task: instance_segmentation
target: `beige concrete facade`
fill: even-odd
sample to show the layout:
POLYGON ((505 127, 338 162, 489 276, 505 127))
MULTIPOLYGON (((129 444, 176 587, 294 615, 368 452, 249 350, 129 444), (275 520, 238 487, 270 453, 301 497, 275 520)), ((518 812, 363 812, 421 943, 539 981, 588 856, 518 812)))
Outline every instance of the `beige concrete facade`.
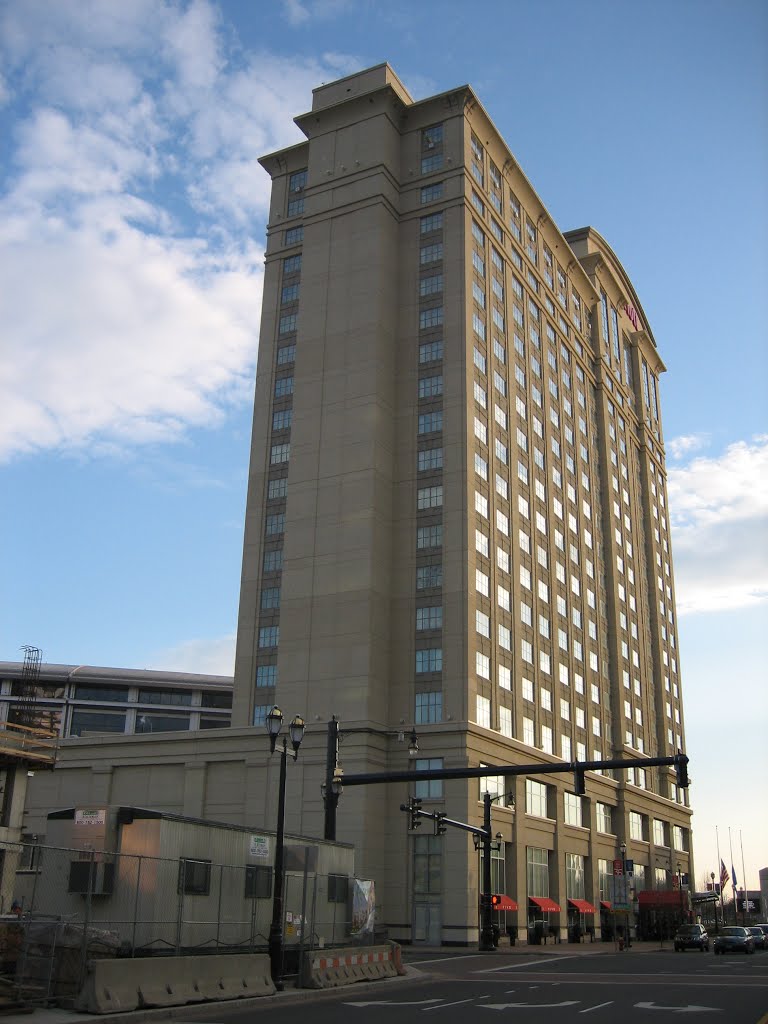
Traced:
MULTIPOLYGON (((259 723, 272 703, 319 724, 335 713, 352 733, 341 747, 346 772, 409 766, 397 731, 417 727, 422 761, 452 767, 675 753, 684 741, 658 380, 664 368, 639 300, 614 252, 592 228, 562 235, 469 86, 414 103, 390 67, 384 64, 315 90, 312 111, 295 119, 308 141, 261 160, 272 181, 236 664, 233 726, 259 723)), ((551 921, 565 931, 569 898, 607 899, 606 874, 622 843, 645 874, 636 888, 668 887, 678 864, 692 875, 689 811, 668 770, 649 769, 630 778, 590 774, 581 807, 573 805, 571 776, 541 776, 546 790, 508 781, 515 805, 494 807, 494 826, 503 836, 498 883, 522 908, 512 922, 525 937, 530 895, 550 895, 562 908, 551 921)), ((339 839, 355 843, 362 872, 376 878, 391 933, 402 938, 470 941, 476 936, 478 863, 469 837, 450 830, 444 838, 408 835, 399 805, 409 792, 406 784, 346 790, 339 807, 339 839)), ((482 810, 477 782, 418 786, 428 805, 477 824, 482 810)))

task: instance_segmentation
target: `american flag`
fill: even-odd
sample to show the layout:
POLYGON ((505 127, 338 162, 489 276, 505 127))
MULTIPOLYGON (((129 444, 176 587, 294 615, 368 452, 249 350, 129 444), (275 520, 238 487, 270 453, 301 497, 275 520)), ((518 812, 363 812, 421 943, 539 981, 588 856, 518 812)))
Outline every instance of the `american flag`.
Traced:
POLYGON ((725 887, 730 877, 728 873, 723 860, 721 858, 721 867, 720 880, 721 890, 725 887))

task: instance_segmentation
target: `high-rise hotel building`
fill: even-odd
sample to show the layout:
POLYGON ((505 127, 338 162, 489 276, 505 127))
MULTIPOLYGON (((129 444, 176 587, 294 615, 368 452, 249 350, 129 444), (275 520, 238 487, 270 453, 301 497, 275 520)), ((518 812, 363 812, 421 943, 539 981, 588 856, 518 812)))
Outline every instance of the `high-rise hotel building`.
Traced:
POLYGON ((586 797, 575 795, 571 773, 499 779, 492 766, 669 754, 685 748, 658 374, 665 368, 636 292, 610 245, 591 227, 562 234, 468 85, 415 103, 388 64, 316 88, 311 111, 295 118, 307 141, 261 159, 272 180, 237 648, 233 725, 259 724, 275 702, 288 717, 300 712, 318 734, 314 761, 308 744, 301 785, 289 794, 289 827, 322 834, 322 731, 332 714, 343 722, 342 764, 347 773, 409 768, 401 733, 418 732, 417 768, 489 766, 488 779, 347 788, 338 809, 338 839, 356 843, 358 874, 375 879, 381 918, 393 938, 467 942, 477 937, 478 857, 470 836, 456 829, 435 837, 429 824, 411 834, 399 807, 410 791, 454 819, 480 824, 483 791, 494 792, 494 886, 516 900, 519 936, 542 914, 560 930, 575 922, 600 928, 600 910, 622 842, 634 866, 634 890, 671 889, 682 873, 692 875, 689 808, 670 768, 587 774, 586 797))

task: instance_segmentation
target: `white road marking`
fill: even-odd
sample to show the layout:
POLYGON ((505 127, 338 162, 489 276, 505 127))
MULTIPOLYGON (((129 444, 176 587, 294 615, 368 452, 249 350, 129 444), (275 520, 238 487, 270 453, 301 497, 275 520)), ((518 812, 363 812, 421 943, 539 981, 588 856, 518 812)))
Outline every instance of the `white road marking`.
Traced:
POLYGON ((360 1008, 366 1008, 372 1006, 426 1006, 426 1004, 431 1004, 440 1003, 444 1005, 441 998, 432 998, 419 1001, 404 1001, 382 1000, 358 1002, 346 1002, 344 1005, 352 1006, 360 1008))
POLYGON ((714 1012, 722 1012, 722 1008, 695 1005, 677 1006, 665 1006, 657 1005, 652 1002, 642 1002, 635 1004, 635 1008, 658 1010, 679 1013, 714 1012))
POLYGON ((432 1006, 424 1008, 423 1012, 428 1012, 435 1009, 443 1009, 451 1006, 455 1006, 474 1001, 474 998, 471 998, 458 1001, 446 1003, 442 1003, 438 1006, 432 1006))
POLYGON ((558 956, 539 959, 518 964, 508 964, 495 968, 488 969, 472 972, 483 974, 516 969, 521 967, 530 968, 539 964, 550 962, 561 962, 568 959, 574 959, 574 956, 558 956))
POLYGON ((497 1010, 503 1010, 509 1008, 556 1008, 577 1005, 579 1001, 570 1000, 557 1003, 541 1004, 523 1002, 517 1003, 489 1004, 484 1004, 485 1008, 489 1008, 497 1010))
POLYGON ((592 1011, 598 1009, 611 1005, 613 1001, 608 1001, 601 1004, 586 1008, 584 1010, 578 1011, 581 1015, 592 1011))

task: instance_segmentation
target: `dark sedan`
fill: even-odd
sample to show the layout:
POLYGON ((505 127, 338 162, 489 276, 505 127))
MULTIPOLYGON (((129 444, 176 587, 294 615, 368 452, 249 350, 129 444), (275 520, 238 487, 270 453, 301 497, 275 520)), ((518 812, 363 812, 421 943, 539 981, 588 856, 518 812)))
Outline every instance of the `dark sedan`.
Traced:
POLYGON ((755 953, 755 942, 753 937, 746 928, 737 926, 729 926, 722 929, 720 933, 714 938, 714 954, 723 954, 727 952, 742 952, 746 954, 755 953))
POLYGON ((675 951, 682 951, 686 949, 697 949, 701 951, 709 951, 709 939, 708 934, 704 928, 698 924, 686 924, 680 926, 674 936, 674 947, 675 951))
POLYGON ((753 936, 756 949, 764 949, 768 948, 768 936, 761 926, 748 926, 747 931, 753 936))

